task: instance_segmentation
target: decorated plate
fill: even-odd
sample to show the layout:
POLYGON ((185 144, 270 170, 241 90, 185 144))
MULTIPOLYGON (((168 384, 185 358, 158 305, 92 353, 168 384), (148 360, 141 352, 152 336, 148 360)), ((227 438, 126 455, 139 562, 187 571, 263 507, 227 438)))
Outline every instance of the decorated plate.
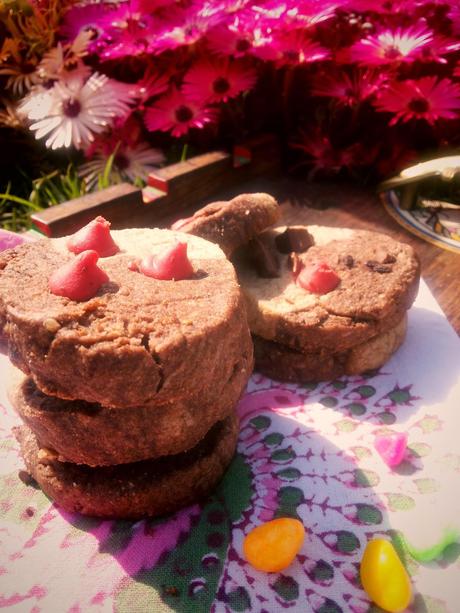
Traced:
POLYGON ((381 193, 382 201, 386 210, 396 221, 410 232, 431 243, 450 251, 460 253, 460 207, 456 209, 424 208, 421 207, 407 210, 400 207, 400 201, 397 193, 394 189, 381 193))

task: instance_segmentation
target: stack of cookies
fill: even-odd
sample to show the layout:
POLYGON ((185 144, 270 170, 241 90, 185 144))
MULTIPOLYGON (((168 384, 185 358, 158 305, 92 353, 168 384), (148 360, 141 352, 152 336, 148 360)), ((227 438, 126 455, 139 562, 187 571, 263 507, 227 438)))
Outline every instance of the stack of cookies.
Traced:
MULTIPOLYGON (((249 323, 253 338, 256 370, 275 379, 293 382, 314 382, 363 373, 379 368, 393 355, 405 338, 407 323, 406 313, 416 296, 420 273, 419 262, 412 248, 383 234, 368 231, 316 226, 281 226, 262 229, 258 224, 249 241, 250 232, 245 228, 238 233, 234 228, 240 217, 238 202, 244 200, 249 210, 253 199, 258 204, 254 208, 254 215, 264 201, 266 209, 273 210, 273 197, 262 194, 247 194, 231 201, 212 205, 214 215, 230 219, 235 208, 234 222, 231 226, 232 246, 231 253, 246 300, 249 323)), ((204 233, 203 226, 208 220, 207 237, 220 244, 226 234, 224 226, 211 235, 212 226, 207 217, 198 212, 189 220, 179 222, 185 231, 204 233)), ((259 212, 259 219, 269 220, 259 212)))
POLYGON ((252 371, 253 353, 243 300, 233 267, 219 247, 203 239, 168 230, 132 229, 111 232, 116 252, 103 258, 91 249, 77 256, 70 251, 68 239, 45 239, 10 250, 0 255, 0 323, 15 371, 11 381, 10 400, 25 424, 16 430, 26 467, 43 490, 64 509, 107 518, 133 518, 166 514, 207 495, 222 476, 233 455, 238 435, 238 421, 234 409, 252 371), (171 265, 171 247, 185 243, 191 273, 181 278, 151 276, 157 254, 167 253, 166 262, 171 265), (89 252, 99 271, 87 278, 89 252), (61 272, 70 266, 74 269, 72 280, 63 282, 61 272), (73 298, 58 293, 55 275, 73 298), (84 292, 74 289, 84 279, 84 292), (91 288, 95 278, 103 282, 91 288))

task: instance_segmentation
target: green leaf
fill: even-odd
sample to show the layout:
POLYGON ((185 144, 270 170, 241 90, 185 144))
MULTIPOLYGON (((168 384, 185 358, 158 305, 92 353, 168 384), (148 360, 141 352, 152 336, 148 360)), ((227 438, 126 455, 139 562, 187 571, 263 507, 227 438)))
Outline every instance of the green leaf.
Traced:
POLYGON ((328 408, 332 408, 336 406, 338 404, 338 400, 335 397, 329 396, 325 397, 324 397, 319 400, 319 403, 328 408))
POLYGON ((372 396, 376 393, 376 388, 370 385, 362 385, 353 389, 351 393, 356 393, 363 398, 368 398, 372 396))
POLYGON ((413 480, 418 489, 419 493, 423 494, 428 493, 432 493, 438 491, 439 487, 435 479, 429 478, 419 478, 413 480))
POLYGON ((368 448, 361 446, 355 446, 350 449, 353 452, 357 459, 361 459, 366 458, 372 455, 372 453, 368 448))
MULTIPOLYGON (((409 452, 414 456, 419 458, 426 457, 431 451, 431 446, 425 443, 409 443, 408 448, 409 452)), ((460 457, 459 460, 460 461, 460 457)))
POLYGON ((273 446, 281 444, 284 439, 284 436, 280 433, 271 433, 267 435, 266 435, 263 440, 265 444, 269 446, 273 446))
POLYGON ((335 423, 335 425, 338 431, 343 432, 352 432, 358 427, 358 423, 353 421, 349 419, 342 419, 335 423))
POLYGON ((412 509, 415 505, 414 499, 406 495, 402 494, 397 494, 388 493, 386 496, 388 501, 388 505, 391 511, 407 511, 412 509))
POLYGON ((336 547, 338 551, 346 554, 352 553, 360 547, 360 542, 357 536, 351 532, 343 530, 336 533, 337 538, 337 542, 336 547))
POLYGON ((249 423, 255 428, 260 431, 267 429, 271 424, 271 419, 263 415, 259 415, 251 419, 249 423))
POLYGON ((289 481, 293 481, 299 479, 301 476, 301 471, 298 469, 293 467, 289 467, 281 470, 276 473, 276 476, 282 480, 289 481))
POLYGON ((330 564, 323 560, 319 560, 316 564, 314 568, 308 573, 309 578, 316 583, 330 583, 334 576, 334 569, 330 564))
POLYGON ((358 403, 354 402, 347 405, 346 406, 350 411, 353 415, 357 415, 358 416, 362 415, 367 412, 366 411, 366 406, 361 403, 358 403))
POLYGON ((357 517, 361 524, 372 525, 379 524, 382 522, 383 518, 382 512, 376 507, 372 505, 357 503, 357 517))
POLYGON ((271 461, 278 463, 283 463, 288 462, 294 459, 296 455, 295 451, 290 447, 278 450, 277 450, 272 453, 270 457, 271 461))
POLYGON ((354 482, 357 487, 372 487, 378 484, 380 481, 378 474, 370 470, 358 469, 354 469, 354 482))
POLYGON ((247 611, 251 609, 251 601, 249 595, 247 591, 244 587, 239 587, 234 590, 226 595, 225 599, 232 611, 238 612, 242 612, 247 611))
POLYGON ((384 411, 378 414, 377 413, 378 420, 379 418, 380 423, 387 425, 391 425, 395 423, 396 421, 396 417, 392 412, 388 411, 384 411))
POLYGON ((295 600, 299 597, 299 585, 297 581, 292 577, 283 575, 279 575, 271 587, 284 600, 288 602, 295 600))

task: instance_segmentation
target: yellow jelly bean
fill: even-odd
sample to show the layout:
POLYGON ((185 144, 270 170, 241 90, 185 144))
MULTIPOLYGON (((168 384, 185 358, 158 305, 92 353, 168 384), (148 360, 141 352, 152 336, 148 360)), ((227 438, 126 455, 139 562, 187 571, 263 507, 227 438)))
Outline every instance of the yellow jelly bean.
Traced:
POLYGON ((305 528, 299 520, 290 518, 279 518, 258 526, 246 535, 243 544, 243 550, 246 560, 256 569, 267 572, 277 572, 286 568, 290 565, 301 548, 305 538, 305 528))
POLYGON ((361 563, 360 571, 361 581, 364 589, 372 601, 383 609, 391 613, 403 612, 408 606, 412 597, 411 585, 409 577, 392 544, 384 539, 374 539, 367 544, 361 563))

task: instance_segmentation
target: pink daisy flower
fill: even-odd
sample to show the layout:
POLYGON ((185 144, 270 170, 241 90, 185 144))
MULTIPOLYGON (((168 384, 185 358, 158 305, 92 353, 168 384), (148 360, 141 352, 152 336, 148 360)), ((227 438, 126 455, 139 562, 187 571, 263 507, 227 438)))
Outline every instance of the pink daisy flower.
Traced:
POLYGON ((313 79, 312 88, 312 94, 316 96, 336 98, 339 103, 345 106, 354 106, 373 96, 379 89, 385 81, 386 76, 380 72, 373 70, 365 70, 357 69, 350 75, 344 71, 332 71, 324 72, 318 75, 313 79))
POLYGON ((192 128, 202 128, 207 124, 216 121, 217 117, 217 113, 216 109, 205 108, 188 98, 178 89, 173 89, 170 93, 157 100, 155 104, 146 111, 145 118, 145 124, 150 131, 171 131, 172 136, 179 137, 185 134, 192 128))
POLYGON ((69 9, 65 14, 62 25, 60 29, 60 33, 67 41, 72 41, 82 32, 89 32, 91 35, 91 40, 94 42, 100 39, 104 34, 104 20, 111 11, 115 13, 115 7, 99 2, 98 3, 80 6, 75 6, 69 9))
POLYGON ((211 52, 227 56, 242 57, 248 54, 251 49, 253 42, 253 37, 252 33, 242 26, 240 21, 237 18, 234 23, 218 26, 209 31, 206 36, 206 41, 211 52))
POLYGON ((169 83, 169 79, 167 76, 158 74, 152 69, 147 69, 143 77, 136 85, 135 92, 141 106, 148 102, 153 97, 163 93, 168 89, 169 83))
POLYGON ((108 60, 124 57, 140 55, 146 52, 151 41, 151 36, 153 31, 154 21, 152 17, 148 14, 133 10, 129 2, 119 6, 117 10, 110 13, 102 22, 103 28, 107 34, 104 47, 100 53, 101 59, 108 60))
POLYGON ((393 83, 381 93, 374 103, 378 111, 389 112, 395 115, 390 122, 390 126, 400 122, 405 122, 415 119, 424 120, 433 125, 439 118, 452 119, 458 118, 460 106, 460 86, 453 83, 448 79, 439 80, 435 77, 430 76, 415 80, 408 80, 393 83))
POLYGON ((300 136, 300 142, 291 143, 290 146, 295 149, 299 149, 311 159, 307 162, 301 164, 311 164, 312 167, 308 175, 308 180, 312 179, 320 172, 326 171, 328 174, 333 173, 337 173, 344 168, 348 169, 359 162, 358 152, 359 146, 353 145, 344 149, 340 149, 331 142, 330 138, 317 129, 313 132, 303 132, 300 136))
POLYGON ((252 10, 262 16, 267 24, 279 29, 280 22, 289 27, 309 26, 326 20, 332 17, 336 8, 339 6, 339 2, 334 2, 322 0, 288 0, 284 2, 279 2, 279 0, 273 0, 253 6, 252 10))
POLYGON ((273 46, 277 53, 276 61, 278 66, 287 65, 295 65, 314 62, 326 59, 329 55, 329 51, 317 43, 311 40, 306 34, 304 30, 298 29, 293 31, 289 30, 276 37, 273 43, 273 46))
POLYGON ((239 13, 230 21, 211 29, 207 34, 206 40, 211 51, 223 55, 232 55, 236 57, 242 57, 250 54, 256 56, 260 59, 267 61, 275 60, 279 55, 279 53, 275 46, 273 34, 273 29, 268 23, 264 16, 253 11, 246 10, 239 13))
POLYGON ((204 60, 194 65, 186 74, 184 78, 184 84, 182 89, 185 96, 202 104, 224 102, 253 87, 257 78, 254 70, 245 66, 242 62, 231 62, 227 60, 220 62, 212 62, 204 60))
POLYGON ((421 61, 430 62, 434 62, 446 64, 448 60, 444 56, 457 51, 460 49, 460 41, 451 39, 444 37, 438 37, 433 39, 432 43, 428 46, 422 49, 419 58, 421 61))
POLYGON ((177 9, 168 13, 168 20, 163 25, 163 29, 158 29, 158 23, 156 33, 150 44, 149 51, 157 54, 183 46, 191 45, 199 41, 206 33, 210 28, 216 25, 223 20, 224 16, 222 14, 208 13, 205 11, 200 11, 198 7, 192 4, 188 9, 177 9))
POLYGON ((382 65, 392 63, 412 60, 419 56, 423 49, 433 41, 433 33, 424 27, 417 26, 405 29, 399 28, 395 30, 387 30, 375 35, 370 36, 354 44, 348 51, 349 57, 352 62, 362 63, 368 65, 382 65))

